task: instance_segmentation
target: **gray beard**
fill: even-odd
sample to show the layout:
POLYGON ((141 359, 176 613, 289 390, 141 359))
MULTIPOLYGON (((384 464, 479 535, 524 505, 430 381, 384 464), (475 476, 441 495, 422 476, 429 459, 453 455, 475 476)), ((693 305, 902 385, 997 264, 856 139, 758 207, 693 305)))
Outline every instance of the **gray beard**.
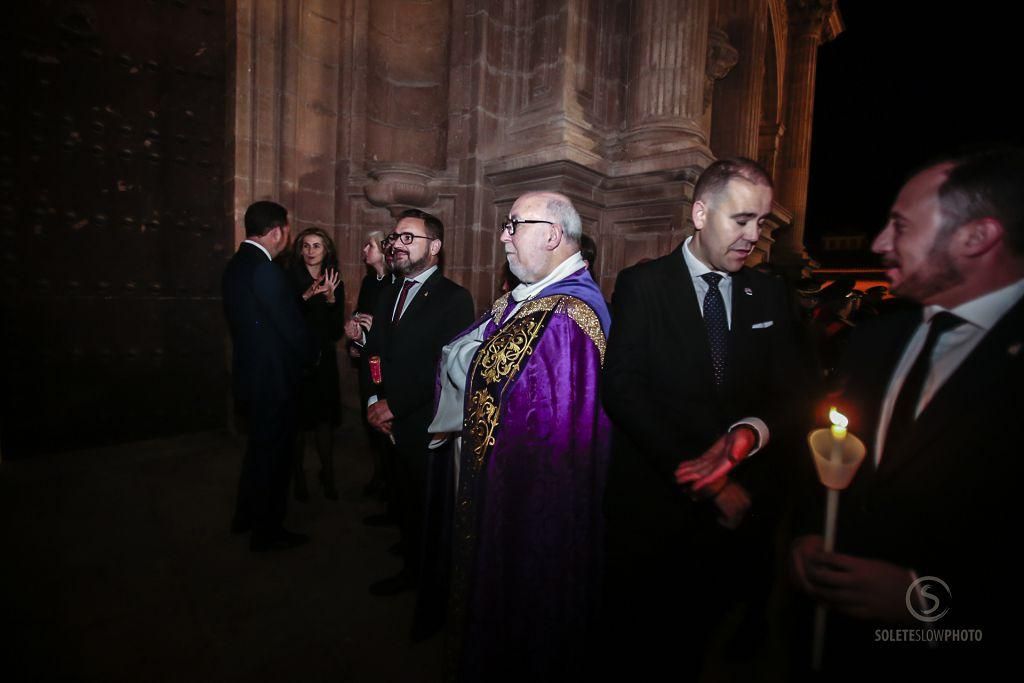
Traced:
POLYGON ((542 278, 535 277, 534 274, 527 272, 522 266, 521 262, 516 265, 513 265, 512 261, 506 256, 510 272, 523 284, 533 284, 542 278))

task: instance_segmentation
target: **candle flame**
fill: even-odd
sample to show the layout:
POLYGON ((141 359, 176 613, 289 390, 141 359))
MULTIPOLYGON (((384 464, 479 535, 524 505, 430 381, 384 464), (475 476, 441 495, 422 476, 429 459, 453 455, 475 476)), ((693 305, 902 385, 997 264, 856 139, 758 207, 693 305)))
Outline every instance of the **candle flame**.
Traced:
POLYGON ((847 429, 849 421, 847 417, 841 413, 834 406, 830 408, 829 414, 829 418, 833 425, 840 428, 847 429))

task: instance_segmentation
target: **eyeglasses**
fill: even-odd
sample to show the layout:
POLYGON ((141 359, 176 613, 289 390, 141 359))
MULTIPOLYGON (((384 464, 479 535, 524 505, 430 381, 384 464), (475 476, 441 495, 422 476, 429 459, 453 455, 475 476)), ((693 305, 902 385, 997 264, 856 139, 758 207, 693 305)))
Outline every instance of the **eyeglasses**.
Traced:
POLYGON ((510 218, 501 225, 502 230, 507 231, 510 236, 514 235, 518 226, 522 224, 544 224, 555 225, 556 223, 550 221, 540 220, 515 219, 510 218))
POLYGON ((390 233, 381 244, 385 247, 400 240, 403 244, 408 245, 412 244, 414 239, 421 239, 432 240, 437 238, 426 236, 421 236, 406 232, 400 233, 390 233))

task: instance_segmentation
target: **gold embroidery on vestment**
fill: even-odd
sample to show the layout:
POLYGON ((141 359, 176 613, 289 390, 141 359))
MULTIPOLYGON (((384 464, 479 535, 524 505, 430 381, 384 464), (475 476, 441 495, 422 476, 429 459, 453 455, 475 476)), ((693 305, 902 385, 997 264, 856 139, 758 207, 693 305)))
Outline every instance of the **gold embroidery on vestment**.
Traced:
POLYGON ((591 307, 581 300, 573 297, 565 297, 559 305, 593 342, 599 351, 601 367, 603 366, 606 348, 606 339, 598 317, 591 307))
POLYGON ((486 447, 493 445, 495 440, 493 434, 498 424, 497 415, 498 411, 496 403, 486 387, 472 394, 469 410, 471 416, 470 433, 473 437, 474 453, 480 456, 486 447))
POLYGON ((491 312, 495 325, 499 324, 510 299, 510 294, 506 293, 493 302, 491 312))

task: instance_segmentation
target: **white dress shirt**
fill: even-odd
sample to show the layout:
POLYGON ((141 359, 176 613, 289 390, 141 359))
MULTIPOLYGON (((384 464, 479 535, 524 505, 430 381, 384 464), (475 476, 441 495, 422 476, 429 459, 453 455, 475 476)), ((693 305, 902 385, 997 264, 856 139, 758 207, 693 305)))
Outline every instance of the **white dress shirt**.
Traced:
MULTIPOLYGON (((416 283, 409 290, 405 298, 403 308, 399 315, 399 319, 411 303, 423 285, 425 281, 431 277, 438 268, 438 265, 435 265, 430 268, 417 275, 412 278, 403 278, 402 287, 404 287, 406 280, 413 279, 416 283)), ((399 296, 392 311, 392 319, 395 319, 395 311, 401 296, 399 296)))
MULTIPOLYGON (((732 281, 730 273, 710 269, 691 252, 690 245, 694 236, 689 236, 682 247, 682 254, 691 277, 697 298, 698 307, 703 317, 703 304, 710 286, 701 276, 713 271, 722 277, 718 287, 723 299, 726 312, 728 326, 731 332, 732 302, 732 281)), ((761 418, 751 416, 742 418, 729 427, 729 432, 741 425, 745 425, 754 429, 758 435, 758 442, 747 455, 748 458, 767 445, 770 438, 770 431, 767 425, 761 418)))
MULTIPOLYGON (((964 320, 963 324, 943 334, 937 341, 932 353, 930 369, 925 379, 915 413, 915 419, 927 406, 933 397, 990 330, 1024 295, 1024 278, 1008 286, 959 305, 949 311, 964 320)), ((876 432, 874 460, 877 467, 882 457, 884 443, 897 397, 906 377, 924 346, 931 321, 938 312, 948 310, 936 305, 925 306, 923 320, 908 343, 889 383, 884 398, 876 432)))
POLYGON ((712 272, 716 273, 722 277, 719 283, 718 288, 721 293, 725 307, 728 327, 731 331, 732 303, 732 284, 731 273, 710 269, 691 252, 690 244, 694 237, 690 236, 685 241, 682 249, 684 258, 692 280, 697 298, 699 308, 703 317, 703 306, 704 300, 711 286, 701 277, 707 273, 712 272))
POLYGON ((267 256, 268 260, 273 261, 273 259, 270 254, 268 250, 262 245, 250 239, 247 239, 242 242, 247 243, 252 245, 258 248, 267 256))

